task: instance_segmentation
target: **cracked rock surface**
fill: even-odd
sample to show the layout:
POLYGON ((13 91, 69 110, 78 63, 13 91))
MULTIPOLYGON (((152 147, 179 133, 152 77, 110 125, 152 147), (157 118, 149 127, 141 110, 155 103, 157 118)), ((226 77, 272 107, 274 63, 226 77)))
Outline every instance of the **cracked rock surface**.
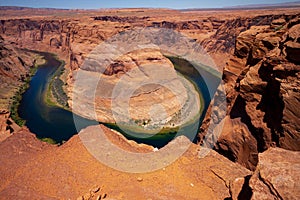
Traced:
POLYGON ((255 200, 272 199, 295 199, 295 200, 300 198, 300 187, 299 183, 300 173, 300 152, 294 152, 278 148, 270 148, 270 149, 259 155, 259 162, 257 167, 253 175, 250 180, 249 184, 252 190, 253 194, 251 199, 255 200))

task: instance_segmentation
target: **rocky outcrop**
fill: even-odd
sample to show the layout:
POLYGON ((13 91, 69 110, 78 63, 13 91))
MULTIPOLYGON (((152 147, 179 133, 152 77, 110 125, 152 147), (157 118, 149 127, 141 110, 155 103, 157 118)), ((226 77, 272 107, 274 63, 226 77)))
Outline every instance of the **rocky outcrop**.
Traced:
POLYGON ((300 29, 299 19, 295 19, 289 23, 290 28, 291 27, 288 32, 285 36, 287 41, 284 43, 285 53, 288 59, 293 62, 297 64, 299 64, 300 62, 299 56, 298 56, 300 52, 300 44, 299 46, 300 40, 300 33, 299 29, 300 29), (299 23, 297 24, 293 26, 294 23, 299 23))
POLYGON ((102 192, 102 188, 98 186, 93 187, 95 188, 90 189, 88 193, 85 193, 85 194, 78 197, 77 200, 99 200, 103 199, 102 200, 107 198, 107 194, 102 192))
POLYGON ((1 142, 7 138, 7 137, 11 136, 12 133, 17 132, 21 129, 20 128, 10 117, 10 113, 6 110, 1 110, 0 113, 0 142, 1 142))
POLYGON ((24 83, 29 75, 30 69, 34 66, 36 55, 32 53, 21 50, 14 47, 10 42, 6 41, 0 36, 0 109, 9 110, 9 106, 11 105, 13 96, 15 95, 16 91, 18 91, 20 86, 24 83))
MULTIPOLYGON (((12 198, 21 198, 25 199, 34 198, 38 199, 45 198, 49 199, 54 198, 66 198, 75 199, 79 197, 86 199, 87 197, 95 199, 99 196, 114 199, 162 199, 160 198, 185 199, 221 199, 230 198, 231 194, 238 196, 243 187, 244 177, 251 175, 250 171, 237 164, 232 162, 212 150, 205 158, 199 159, 198 154, 199 148, 196 144, 191 144, 190 148, 172 164, 161 169, 147 173, 133 174, 115 170, 96 160, 87 150, 78 136, 75 136, 61 146, 55 146, 44 143, 38 140, 26 130, 22 130, 4 141, 0 143, 0 150, 3 154, 0 158, 0 177, 2 181, 0 188, 0 193, 1 197, 12 198)), ((138 153, 143 157, 144 147, 138 147, 138 148, 127 146, 125 151, 132 151, 138 153)), ((121 138, 110 138, 114 144, 124 146, 128 141, 121 138)), ((108 128, 102 127, 107 135, 114 135, 108 128)), ((178 138, 180 140, 174 140, 175 144, 179 145, 182 139, 178 138)), ((88 129, 82 131, 88 131, 88 129)))
POLYGON ((0 25, 4 31, 3 36, 8 41, 14 42, 16 46, 23 48, 45 51, 50 51, 58 54, 59 56, 67 61, 67 68, 69 67, 78 68, 80 63, 82 54, 92 50, 90 49, 85 49, 82 53, 82 46, 89 46, 90 43, 98 44, 105 38, 107 33, 111 36, 111 30, 107 29, 103 30, 93 30, 98 26, 93 24, 80 24, 75 20, 45 20, 23 19, 17 19, 13 20, 4 20, 0 25))
POLYGON ((299 119, 300 113, 297 109, 299 105, 299 82, 300 68, 297 62, 297 45, 299 45, 298 35, 299 15, 293 18, 285 17, 280 20, 276 20, 268 26, 253 26, 248 30, 242 33, 237 37, 234 56, 229 61, 224 70, 225 87, 227 92, 228 110, 228 115, 227 124, 216 146, 216 148, 219 152, 233 160, 238 162, 250 169, 254 169, 257 162, 257 153, 265 151, 270 147, 276 146, 291 150, 300 150, 299 119), (245 128, 236 128, 233 124, 239 122, 238 127, 247 127, 245 128), (280 27, 274 28, 280 21, 280 27))
POLYGON ((252 191, 252 195, 251 199, 255 200, 257 199, 261 200, 266 199, 299 199, 300 195, 300 189, 298 181, 300 176, 299 170, 300 168, 300 161, 299 163, 300 153, 298 152, 293 152, 278 148, 271 148, 259 155, 259 161, 256 169, 249 182, 249 185, 252 191))
POLYGON ((147 20, 150 17, 144 16, 146 17, 135 17, 137 16, 131 17, 127 17, 111 16, 96 16, 98 17, 93 17, 94 20, 109 21, 114 22, 133 23, 139 21, 147 20))
POLYGON ((152 22, 152 24, 148 27, 160 28, 164 28, 180 30, 197 30, 205 28, 203 27, 208 27, 209 30, 212 30, 213 28, 210 22, 206 22, 194 20, 194 21, 173 22, 166 21, 158 22, 152 22))
POLYGON ((257 142, 251 133, 246 125, 242 121, 241 123, 241 118, 230 119, 228 115, 224 120, 224 127, 216 145, 215 149, 220 153, 224 155, 234 162, 237 162, 249 169, 254 170, 257 163, 258 159, 257 155, 258 151, 256 147, 257 146, 257 142))
MULTIPOLYGON (((295 16, 291 15, 260 15, 262 16, 250 17, 241 17, 234 19, 223 21, 219 27, 214 27, 218 29, 215 34, 201 42, 202 44, 208 52, 215 52, 213 53, 221 52, 225 53, 226 52, 231 52, 235 47, 239 49, 238 43, 235 42, 241 42, 241 40, 238 40, 237 37, 243 37, 241 33, 249 29, 253 26, 270 26, 273 20, 275 20, 271 27, 275 28, 281 26, 285 21, 285 20, 289 20, 295 16), (283 20, 284 22, 280 22, 276 22, 276 20, 283 20)), ((243 50, 238 52, 244 54, 243 50)), ((246 40, 242 42, 247 42, 246 40)), ((246 37, 249 39, 251 38, 246 37)))
POLYGON ((296 55, 299 55, 300 51, 300 47, 299 43, 290 41, 289 41, 285 43, 285 49, 288 59, 296 63, 299 63, 300 61, 299 56, 296 55))

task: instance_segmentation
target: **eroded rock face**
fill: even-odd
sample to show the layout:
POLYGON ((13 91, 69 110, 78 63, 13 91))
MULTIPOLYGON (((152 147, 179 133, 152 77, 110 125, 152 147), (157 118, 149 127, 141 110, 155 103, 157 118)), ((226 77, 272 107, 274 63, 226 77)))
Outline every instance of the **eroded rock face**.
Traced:
MULTIPOLYGON (((246 126, 249 131, 244 131, 245 129, 236 130, 230 123, 225 128, 216 147, 221 153, 253 170, 257 161, 257 153, 262 152, 273 146, 277 146, 291 150, 300 150, 299 119, 299 113, 297 108, 299 107, 299 73, 300 68, 297 62, 298 55, 296 52, 299 44, 297 28, 299 21, 297 16, 293 19, 286 20, 281 20, 280 28, 275 29, 271 26, 253 26, 248 30, 240 34, 237 38, 235 52, 235 56, 231 58, 224 70, 225 89, 228 93, 227 97, 228 101, 228 114, 230 118, 228 121, 240 119, 240 126, 246 126), (245 145, 250 152, 241 155, 237 152, 245 152, 245 145), (250 159, 244 163, 243 159, 247 154, 250 159), (234 138, 236 134, 235 140, 231 140, 230 137, 234 138)), ((276 21, 272 24, 280 23, 276 21)))
POLYGON ((22 86, 29 76, 30 70, 33 67, 37 60, 37 56, 33 53, 25 51, 16 48, 9 41, 5 41, 0 35, 0 141, 3 141, 13 133, 18 131, 20 128, 10 117, 10 109, 13 103, 17 103, 14 99, 15 94, 19 91, 19 87, 22 86))
POLYGON ((0 36, 0 109, 9 110, 9 106, 12 101, 11 97, 13 97, 15 92, 18 91, 18 87, 23 84, 27 77, 28 77, 30 68, 33 67, 35 61, 34 60, 35 55, 31 53, 20 50, 15 48, 10 42, 6 41, 0 36))
POLYGON ((256 169, 253 175, 250 180, 249 184, 252 190, 253 194, 251 199, 255 200, 256 199, 299 199, 300 195, 300 187, 298 182, 300 175, 300 162, 299 160, 300 156, 300 152, 294 152, 278 148, 271 148, 263 153, 259 154, 259 161, 256 169))
POLYGON ((222 154, 228 157, 233 161, 237 162, 249 169, 254 170, 258 160, 257 155, 257 142, 253 136, 250 132, 247 126, 242 122, 240 118, 231 119, 228 115, 224 120, 224 127, 221 135, 218 140, 218 142, 216 146, 216 150, 222 154))
POLYGON ((245 17, 245 18, 238 17, 234 19, 222 21, 216 19, 216 22, 213 21, 213 25, 214 24, 219 21, 220 26, 213 27, 217 29, 216 33, 209 38, 202 41, 202 43, 206 49, 210 52, 230 52, 233 50, 235 45, 236 49, 240 49, 243 50, 238 52, 239 56, 245 55, 245 51, 249 51, 248 44, 252 37, 246 36, 246 40, 241 41, 236 38, 245 38, 245 34, 248 35, 253 35, 256 30, 254 29, 262 29, 266 26, 269 26, 274 18, 285 20, 280 17, 284 17, 288 18, 291 16, 273 15, 262 15, 258 16, 250 18, 245 17), (243 33, 245 31, 250 29, 252 26, 257 28, 252 28, 251 32, 243 33))
POLYGON ((135 17, 137 16, 131 17, 127 17, 111 16, 96 16, 98 17, 93 17, 95 21, 96 20, 106 21, 117 22, 123 22, 132 23, 134 22, 148 19, 150 17, 135 17))
POLYGON ((0 113, 0 142, 4 140, 11 135, 11 131, 12 133, 13 131, 9 125, 8 126, 9 118, 9 112, 5 110, 1 110, 0 113))

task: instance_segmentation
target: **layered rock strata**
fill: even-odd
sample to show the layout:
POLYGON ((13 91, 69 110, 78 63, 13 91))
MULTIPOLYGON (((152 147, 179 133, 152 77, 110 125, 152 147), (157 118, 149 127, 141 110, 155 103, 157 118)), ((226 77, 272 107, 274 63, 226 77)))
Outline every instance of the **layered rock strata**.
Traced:
POLYGON ((299 63, 295 57, 299 42, 299 15, 293 18, 287 17, 273 21, 270 25, 262 26, 253 26, 248 30, 243 32, 237 37, 234 56, 232 56, 224 69, 224 78, 228 104, 228 116, 225 120, 225 128, 216 146, 217 150, 233 160, 242 164, 250 169, 254 169, 257 162, 257 153, 276 146, 291 150, 299 150, 300 144, 299 118, 300 114, 298 111, 299 103, 299 63))

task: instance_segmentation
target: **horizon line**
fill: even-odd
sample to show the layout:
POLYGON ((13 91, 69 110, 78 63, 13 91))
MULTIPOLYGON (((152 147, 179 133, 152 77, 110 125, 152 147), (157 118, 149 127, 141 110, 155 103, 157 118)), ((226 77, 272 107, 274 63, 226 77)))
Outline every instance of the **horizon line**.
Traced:
POLYGON ((52 7, 39 7, 31 6, 33 7, 28 6, 8 5, 0 5, 1 8, 9 7, 13 8, 13 7, 17 8, 32 9, 47 9, 68 10, 95 10, 116 9, 159 9, 180 10, 197 10, 218 9, 241 9, 245 8, 249 9, 253 8, 278 7, 276 8, 280 7, 284 8, 287 7, 296 6, 296 7, 300 6, 300 1, 286 1, 288 2, 281 3, 277 3, 263 4, 265 3, 259 4, 244 4, 232 6, 214 7, 192 7, 180 8, 160 7, 112 7, 86 8, 72 8, 52 7), (283 5, 286 4, 288 5, 283 5))

